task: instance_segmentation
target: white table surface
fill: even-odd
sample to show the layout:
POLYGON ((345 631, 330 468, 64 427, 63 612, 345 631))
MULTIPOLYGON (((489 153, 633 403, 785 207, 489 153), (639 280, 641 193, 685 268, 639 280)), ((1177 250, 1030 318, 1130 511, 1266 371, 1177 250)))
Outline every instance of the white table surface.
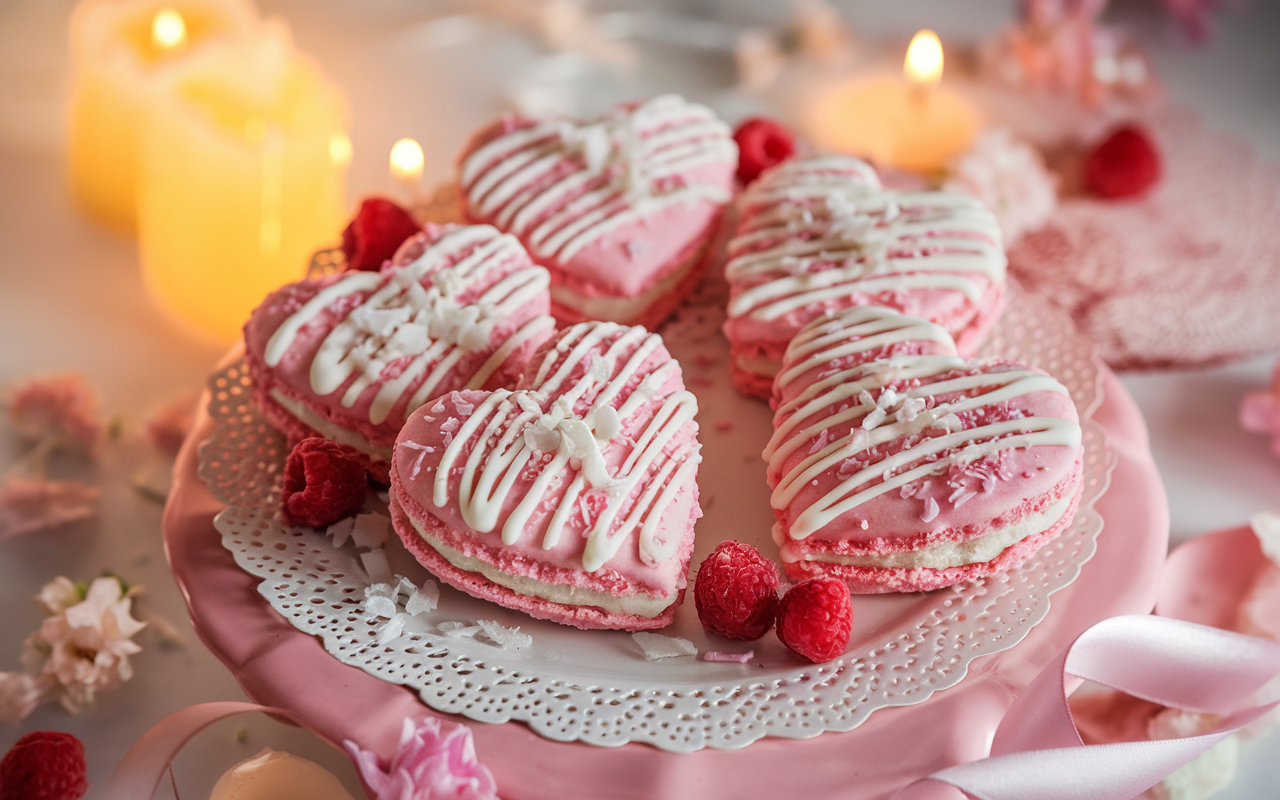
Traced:
MULTIPOLYGON (((0 670, 17 670, 22 639, 37 627, 42 616, 28 598, 56 574, 87 580, 108 569, 148 588, 139 608, 169 619, 185 639, 175 646, 143 633, 146 650, 135 659, 137 677, 79 717, 45 705, 19 726, 0 727, 0 754, 28 730, 53 729, 76 733, 87 745, 91 783, 99 788, 126 748, 153 723, 187 704, 244 697, 232 677, 195 638, 164 560, 160 536, 160 507, 130 488, 135 475, 161 475, 167 467, 140 438, 140 420, 159 403, 199 385, 224 348, 192 339, 169 324, 145 298, 133 242, 95 226, 72 209, 63 185, 63 106, 67 82, 66 22, 72 5, 68 0, 0 0, 0 244, 0 387, 34 371, 80 370, 99 388, 109 414, 125 422, 125 437, 91 465, 61 457, 52 464, 55 476, 87 479, 104 487, 99 519, 0 544, 0 670)), ((465 134, 503 107, 498 87, 537 56, 536 46, 514 32, 484 32, 484 48, 467 39, 465 24, 423 24, 466 7, 462 2, 262 0, 264 10, 287 17, 301 46, 315 55, 350 97, 356 153, 349 182, 351 193, 389 190, 385 158, 392 141, 408 134, 424 142, 429 180, 444 177, 465 134)), ((1123 376, 1151 428, 1153 452, 1169 491, 1174 542, 1242 523, 1255 510, 1280 508, 1280 460, 1270 454, 1265 439, 1242 433, 1235 420, 1241 394, 1266 383, 1274 354, 1208 370, 1182 370, 1123 376)), ((1212 125, 1238 131, 1271 160, 1280 159, 1280 4, 1260 1, 1221 17, 1219 36, 1208 49, 1194 50, 1178 42, 1150 2, 1121 3, 1115 11, 1149 48, 1173 98, 1198 110, 1212 125)), ((346 758, 305 732, 254 715, 217 724, 186 748, 174 768, 182 798, 203 798, 224 769, 268 746, 316 760, 339 774, 358 797, 358 784, 346 758)), ((933 26, 945 40, 980 37, 1010 15, 1012 3, 933 2, 843 4, 846 16, 864 38, 907 37, 918 27, 933 26)), ((1229 800, 1275 797, 1280 786, 1280 733, 1244 744, 1240 777, 1218 797, 1229 800)), ((784 21, 783 3, 691 0, 685 9, 736 24, 784 21)), ((658 76, 690 94, 714 90, 729 76, 721 58, 708 56, 706 71, 658 76)), ((20 445, 7 430, 0 432, 0 466, 16 462, 20 445)), ((632 6, 680 8, 673 2, 632 6)), ((174 796, 165 784, 156 797, 174 796)))

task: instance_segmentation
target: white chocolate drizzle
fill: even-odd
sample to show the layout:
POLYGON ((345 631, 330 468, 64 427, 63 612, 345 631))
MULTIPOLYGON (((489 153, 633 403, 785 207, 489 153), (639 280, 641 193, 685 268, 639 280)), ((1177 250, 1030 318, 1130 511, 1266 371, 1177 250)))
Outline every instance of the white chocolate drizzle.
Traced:
POLYGON ((591 123, 581 124, 561 119, 544 121, 502 135, 466 155, 460 165, 459 183, 473 217, 491 222, 518 235, 536 257, 566 262, 582 249, 617 228, 672 205, 706 200, 723 205, 731 199, 726 187, 689 179, 691 171, 711 165, 735 166, 738 153, 727 126, 708 109, 672 94, 648 100, 634 109, 618 109, 591 123))
MULTIPOLYGON (((383 423, 406 393, 413 392, 403 411, 405 415, 444 391, 444 379, 465 357, 492 348, 495 328, 523 306, 549 290, 549 274, 530 262, 518 240, 489 226, 466 226, 449 229, 416 260, 389 273, 355 272, 320 291, 279 327, 265 348, 264 360, 269 367, 278 365, 303 328, 331 306, 353 296, 368 293, 326 336, 309 367, 310 386, 320 396, 328 395, 350 382, 339 401, 346 409, 354 406, 365 391, 381 380, 369 408, 370 423, 383 423), (479 287, 485 287, 475 302, 462 303, 460 296, 479 287), (511 271, 512 262, 523 264, 511 271)), ((546 315, 532 318, 498 346, 463 388, 480 388, 513 352, 536 336, 554 328, 554 321, 546 315)))
POLYGON ((1002 285, 1006 266, 999 225, 991 211, 969 195, 949 192, 909 192, 884 189, 875 173, 865 162, 847 156, 825 155, 787 161, 750 186, 737 202, 743 221, 730 245, 726 275, 732 283, 746 287, 729 302, 728 316, 772 320, 812 304, 831 301, 854 294, 872 294, 899 289, 938 289, 958 292, 977 303, 985 290, 975 275, 1002 285))
POLYGON ((677 552, 680 536, 658 540, 659 523, 681 488, 694 480, 700 456, 693 423, 697 410, 696 397, 684 389, 666 394, 663 386, 680 372, 677 362, 669 359, 644 375, 640 369, 661 345, 661 337, 642 328, 590 321, 562 331, 532 373, 534 390, 495 390, 465 420, 443 452, 434 477, 432 501, 439 508, 448 503, 450 477, 460 472, 458 495, 460 513, 468 526, 481 533, 494 531, 520 474, 547 454, 552 456, 501 525, 502 542, 510 546, 525 536, 530 518, 538 508, 554 503, 556 509, 541 532, 543 550, 557 546, 572 515, 580 512, 587 527, 582 568, 593 573, 614 557, 627 537, 637 530, 640 561, 652 565, 669 560, 677 552), (604 456, 612 449, 631 444, 630 450, 612 473, 604 456), (581 511, 579 501, 594 490, 604 502, 593 503, 591 514, 581 511), (632 441, 626 436, 632 418, 648 419, 632 441), (570 374, 585 361, 589 367, 571 383, 570 374), (580 414, 574 409, 589 402, 580 414))
MULTIPOLYGON (((973 364, 957 357, 953 341, 940 326, 883 308, 859 306, 807 325, 789 345, 775 387, 786 398, 785 388, 808 374, 818 379, 779 406, 775 414, 775 432, 763 454, 776 481, 770 501, 775 511, 789 508, 803 487, 832 475, 835 486, 793 518, 786 535, 795 540, 805 539, 847 512, 877 496, 939 473, 956 464, 968 464, 1004 450, 1042 445, 1080 446, 1082 430, 1075 420, 1043 416, 984 422, 965 430, 958 414, 974 411, 979 420, 987 415, 982 409, 1034 392, 1068 393, 1054 378, 1026 368, 942 377, 973 364), (836 360, 911 341, 931 341, 940 344, 941 354, 896 355, 836 368, 836 360), (891 455, 859 465, 846 476, 849 459, 905 436, 909 445, 891 455), (928 408, 926 398, 977 391, 982 392, 928 408), (784 473, 785 462, 804 444, 818 444, 784 473), (909 389, 899 392, 885 385, 902 381, 909 389), (928 429, 946 431, 943 435, 919 436, 928 429)), ((936 508, 926 509, 925 522, 936 516, 936 508)))

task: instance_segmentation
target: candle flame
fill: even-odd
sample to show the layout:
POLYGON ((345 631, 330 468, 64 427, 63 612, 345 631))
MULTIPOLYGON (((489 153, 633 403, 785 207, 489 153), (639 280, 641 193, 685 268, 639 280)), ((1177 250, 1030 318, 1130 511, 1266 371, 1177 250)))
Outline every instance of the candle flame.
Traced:
POLYGON ((944 60, 942 46, 935 32, 926 29, 918 32, 912 39, 907 51, 904 67, 904 74, 908 81, 919 86, 932 86, 937 84, 942 77, 944 60))
POLYGON ((396 142, 391 149, 390 158, 390 168, 393 178, 410 183, 414 183, 421 179, 424 168, 424 153, 418 142, 409 138, 403 138, 396 142))
POLYGON ((186 45, 188 36, 186 24, 181 14, 175 8, 167 7, 158 10, 153 19, 151 29, 151 36, 154 46, 161 51, 173 51, 181 49, 186 45))
POLYGON ((344 167, 350 164, 353 154, 353 147, 350 138, 343 132, 336 132, 330 137, 329 144, 329 153, 332 161, 335 165, 344 167))

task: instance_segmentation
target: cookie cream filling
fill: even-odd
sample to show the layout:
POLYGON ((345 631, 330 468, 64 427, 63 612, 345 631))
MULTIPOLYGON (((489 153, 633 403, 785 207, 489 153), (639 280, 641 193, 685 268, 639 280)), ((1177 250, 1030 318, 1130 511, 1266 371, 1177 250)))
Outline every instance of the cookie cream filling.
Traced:
POLYGON ((590 589, 551 583, 505 572, 484 561, 462 553, 438 541, 425 532, 419 522, 406 514, 421 539, 455 568, 482 575, 490 581, 520 594, 539 598, 566 606, 589 606, 598 607, 610 613, 632 615, 648 618, 656 617, 671 605, 671 599, 640 596, 619 597, 590 589))
POLYGON ((782 546, 783 560, 792 562, 800 560, 844 565, 889 568, 911 568, 944 569, 991 561, 1009 547, 1026 538, 1041 533, 1056 524, 1069 509, 1074 498, 1073 492, 1065 495, 1041 512, 1027 515, 1017 522, 986 535, 962 542, 943 542, 918 550, 872 555, 846 555, 817 552, 795 553, 791 541, 782 546))
POLYGON ((383 447, 376 445, 361 435, 333 423, 276 389, 272 389, 268 392, 271 399, 300 421, 326 438, 339 444, 348 446, 378 461, 389 463, 393 455, 393 446, 383 447))
POLYGON ((770 379, 776 376, 781 370, 782 366, 780 361, 759 357, 739 356, 735 358, 735 363, 738 368, 746 372, 755 374, 770 379))
POLYGON ((696 252, 679 267, 666 275, 644 292, 633 297, 603 296, 588 297, 564 285, 551 285, 550 294, 553 301, 580 314, 585 318, 624 321, 631 320, 639 316, 662 296, 674 290, 689 274, 700 261, 705 248, 698 248, 696 252))

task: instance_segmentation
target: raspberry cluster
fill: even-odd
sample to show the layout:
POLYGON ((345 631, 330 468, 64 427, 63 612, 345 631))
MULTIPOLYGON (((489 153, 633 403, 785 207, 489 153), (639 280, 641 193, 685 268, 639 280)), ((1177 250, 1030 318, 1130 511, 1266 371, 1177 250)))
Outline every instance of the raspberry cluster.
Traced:
POLYGON ((752 546, 736 541, 725 541, 718 545, 699 567, 694 586, 695 605, 701 622, 709 632, 730 638, 756 640, 776 624, 779 638, 793 652, 816 663, 831 661, 843 652, 851 638, 854 615, 849 589, 843 581, 826 576, 813 578, 792 586, 780 600, 778 595, 780 583, 776 565, 752 546))
POLYGON ((796 148, 793 133, 779 122, 766 118, 751 118, 741 123, 735 131, 733 137, 739 148, 739 160, 737 175, 743 185, 751 183, 765 170, 782 162, 794 155, 796 148))
POLYGON ((87 792, 86 763, 83 744, 74 736, 68 733, 48 731, 35 731, 22 737, 0 761, 0 800, 78 800, 87 792))
POLYGON ((1161 173, 1161 161, 1159 153, 1149 134, 1138 126, 1126 125, 1115 130, 1108 136, 1087 156, 1084 166, 1084 175, 1087 188, 1094 193, 1112 199, 1134 196, 1144 192, 1158 181, 1161 173))
POLYGON ((359 512, 363 507, 367 493, 367 460, 353 449, 319 437, 300 440, 292 450, 285 464, 282 498, 284 516, 290 524, 317 527, 326 526, 359 512))
POLYGON ((349 270, 378 271, 386 261, 392 257, 403 242, 419 231, 421 227, 406 210, 391 200, 379 197, 370 197, 363 201, 357 214, 342 233, 342 247, 349 270))

